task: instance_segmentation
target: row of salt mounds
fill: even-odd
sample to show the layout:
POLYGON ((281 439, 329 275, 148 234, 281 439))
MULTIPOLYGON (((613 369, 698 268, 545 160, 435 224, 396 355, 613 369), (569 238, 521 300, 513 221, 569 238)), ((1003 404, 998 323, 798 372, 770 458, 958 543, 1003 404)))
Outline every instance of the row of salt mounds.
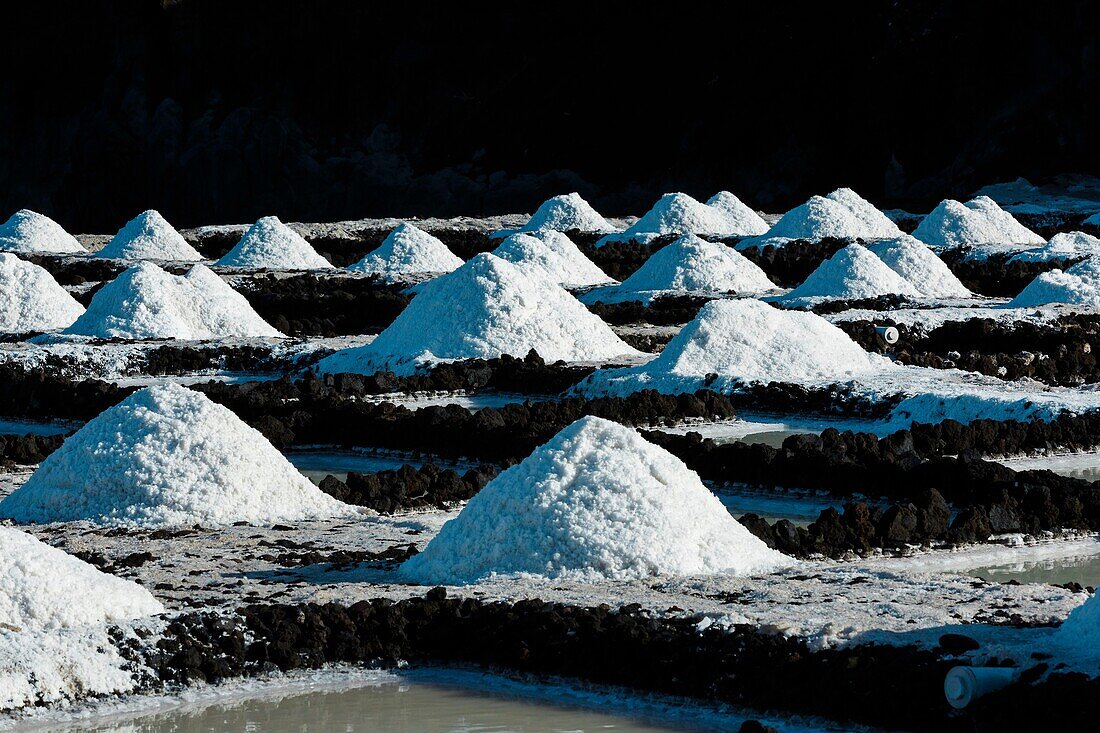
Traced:
POLYGON ((401 572, 418 583, 468 584, 490 576, 523 574, 591 581, 603 579, 641 579, 656 575, 681 575, 725 573, 744 575, 765 573, 793 564, 793 560, 768 547, 735 520, 719 500, 680 459, 643 439, 635 430, 603 419, 587 416, 570 425, 520 463, 503 472, 475 495, 457 517, 447 523, 425 549, 402 564, 401 572))
POLYGON ((333 265, 316 251, 304 238, 273 215, 260 219, 251 226, 233 248, 214 264, 218 266, 253 269, 300 270, 333 269, 333 265))
POLYGON ((946 199, 924 218, 913 233, 916 238, 930 245, 945 247, 1008 244, 1045 244, 1043 238, 1025 227, 988 197, 979 196, 964 204, 952 199, 946 199))
POLYGON ((617 229, 600 214, 577 192, 552 197, 541 204, 525 225, 516 230, 504 230, 493 233, 492 237, 500 237, 515 233, 529 233, 548 230, 562 232, 575 230, 583 232, 613 232, 617 229))
POLYGON ((0 625, 20 629, 53 629, 91 624, 115 623, 165 612, 165 608, 143 587, 133 582, 104 573, 92 566, 21 531, 0 525, 0 625))
POLYGON ((66 231, 56 222, 48 217, 23 208, 10 217, 0 228, 0 250, 12 252, 71 254, 86 254, 87 250, 81 245, 77 239, 66 231))
POLYGON ((533 349, 547 361, 602 361, 625 356, 636 357, 642 354, 626 344, 602 321, 566 291, 537 272, 524 269, 488 253, 482 253, 453 272, 425 283, 407 308, 370 344, 340 351, 318 362, 319 373, 353 373, 370 374, 388 370, 400 375, 413 375, 419 366, 441 361, 526 355, 533 349))
POLYGON ((105 338, 143 339, 164 338, 191 340, 231 337, 282 337, 281 333, 265 322, 242 295, 234 290, 215 273, 201 264, 194 265, 186 275, 174 276, 151 262, 143 262, 123 272, 96 292, 85 312, 66 330, 66 334, 105 338))
POLYGON ((929 298, 971 298, 974 294, 963 284, 942 259, 933 252, 929 247, 912 236, 905 235, 896 239, 878 241, 866 247, 893 270, 917 289, 922 296, 929 298))
POLYGON ((840 250, 814 270, 803 283, 777 300, 790 304, 804 304, 835 300, 857 300, 889 295, 918 297, 922 294, 909 282, 868 249, 860 244, 852 244, 840 250))
POLYGON ((85 308, 59 284, 47 270, 9 253, 0 253, 0 332, 13 333, 24 333, 57 330, 67 328, 85 312, 85 308))
POLYGON ((782 246, 791 240, 803 240, 816 241, 826 238, 874 240, 900 238, 903 234, 896 224, 872 204, 848 188, 840 188, 825 196, 813 196, 803 204, 787 212, 764 235, 744 240, 737 245, 739 249, 768 246, 782 246))
POLYGON ((869 375, 893 366, 888 359, 865 351, 841 330, 813 313, 781 310, 755 299, 711 301, 671 340, 659 356, 645 365, 621 369, 601 369, 573 388, 574 393, 590 395, 625 395, 651 388, 664 393, 692 393, 702 388, 727 393, 748 384, 778 382, 808 385, 836 383, 862 375, 869 375))
POLYGON ((1065 270, 1053 270, 1039 275, 1004 307, 1008 308, 1019 308, 1058 304, 1072 305, 1088 308, 1100 308, 1100 258, 1093 258, 1081 262, 1065 270))
POLYGON ((1009 258, 1008 262, 1048 262, 1054 260, 1065 260, 1100 256, 1100 238, 1078 231, 1074 232, 1056 234, 1041 247, 1025 250, 1018 253, 1009 258))
POLYGON ((170 383, 142 389, 96 417, 70 437, 40 465, 28 481, 0 503, 0 515, 21 522, 50 522, 88 520, 106 524, 150 527, 194 525, 223 526, 238 522, 262 525, 349 516, 356 510, 328 496, 306 479, 262 434, 239 419, 233 412, 195 391, 170 383))
POLYGON ((663 195, 653 207, 635 223, 623 232, 605 236, 596 243, 597 247, 613 241, 636 241, 645 244, 661 236, 671 234, 695 234, 721 237, 734 236, 750 236, 767 230, 766 221, 728 192, 721 192, 710 200, 718 205, 701 203, 685 193, 670 193, 663 195))
POLYGON ((581 252, 579 248, 563 233, 551 230, 545 230, 529 234, 518 233, 508 236, 491 254, 520 266, 537 270, 549 279, 567 288, 580 288, 606 284, 615 282, 581 252))
POLYGON ((198 261, 204 259, 161 214, 154 210, 147 210, 128 222, 96 255, 97 257, 124 260, 198 261))
POLYGON ((648 302, 658 295, 669 294, 685 294, 712 295, 730 293, 741 295, 756 295, 777 289, 760 267, 732 248, 720 243, 709 242, 689 233, 662 248, 649 257, 641 267, 619 285, 593 290, 580 297, 583 302, 620 302, 634 300, 648 302))
POLYGON ((404 275, 437 275, 453 271, 463 264, 463 260, 452 253, 444 243, 434 236, 410 224, 402 222, 392 230, 379 247, 354 264, 348 267, 348 271, 379 275, 387 279, 404 275))

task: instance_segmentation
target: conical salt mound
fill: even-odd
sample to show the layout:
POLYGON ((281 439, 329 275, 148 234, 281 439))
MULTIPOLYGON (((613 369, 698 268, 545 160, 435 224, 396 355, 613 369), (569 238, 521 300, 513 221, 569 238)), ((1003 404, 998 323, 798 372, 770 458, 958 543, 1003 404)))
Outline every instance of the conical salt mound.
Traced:
POLYGON ((827 198, 844 206, 860 224, 860 229, 862 233, 856 236, 866 239, 877 239, 897 237, 903 233, 894 222, 870 202, 860 196, 851 188, 841 187, 828 194, 827 198))
POLYGON ((199 261, 203 259, 202 255, 196 250, 156 210, 147 210, 128 222, 95 256, 103 258, 130 260, 199 261))
POLYGON ((787 212, 762 237, 744 240, 738 244, 738 248, 757 247, 771 244, 780 246, 789 240, 819 240, 825 238, 856 239, 880 239, 901 237, 903 233, 893 222, 875 207, 850 189, 840 188, 825 197, 813 196, 805 203, 787 212))
POLYGON ((403 563, 401 573, 419 583, 467 584, 494 574, 523 574, 584 580, 646 578, 651 576, 726 573, 741 575, 768 573, 795 562, 767 546, 737 522, 682 460, 643 439, 635 430, 600 418, 585 417, 570 425, 520 463, 503 472, 475 495, 457 517, 447 522, 422 552, 403 563))
POLYGON ((1056 234, 1041 247, 1026 250, 1011 257, 1007 262, 1046 262, 1054 260, 1061 260, 1096 257, 1100 254, 1100 238, 1078 231, 1076 232, 1065 232, 1056 234))
POLYGON ((558 285, 540 274, 520 267, 486 252, 477 256, 453 272, 427 282, 405 310, 371 344, 340 351, 320 361, 317 366, 320 373, 353 373, 370 374, 386 370, 402 375, 413 374, 420 365, 442 361, 481 358, 495 358, 505 354, 522 358, 533 349, 547 361, 599 361, 640 354, 617 337, 608 326, 558 285))
POLYGON ((613 281, 581 252, 573 242, 563 233, 551 230, 547 230, 529 234, 518 233, 508 236, 491 254, 525 268, 532 268, 542 273, 551 280, 565 287, 574 288, 608 284, 613 281))
POLYGON ((274 216, 260 218, 249 228, 238 243, 215 264, 219 266, 255 269, 298 270, 332 269, 333 265, 316 251, 306 240, 274 216))
POLYGON ((931 298, 968 298, 974 296, 950 269, 929 247, 913 237, 905 235, 899 239, 885 240, 868 245, 868 249, 905 280, 916 288, 923 296, 931 298))
POLYGON ((463 264, 463 260, 452 253, 442 241, 428 233, 408 223, 401 223, 385 238, 379 247, 354 264, 348 267, 349 271, 387 276, 421 274, 440 274, 453 271, 463 264))
POLYGON ((104 338, 146 339, 167 338, 190 340, 247 336, 276 337, 283 336, 259 316, 244 297, 235 291, 216 274, 201 264, 193 266, 186 275, 175 276, 148 262, 142 262, 124 272, 96 292, 87 310, 64 333, 104 338))
POLYGON ((164 613, 165 609, 148 591, 138 584, 100 571, 91 565, 14 528, 0 526, 0 625, 20 629, 54 629, 92 624, 113 623, 164 613))
POLYGON ((597 246, 613 241, 635 241, 646 243, 660 236, 670 234, 701 234, 717 236, 737 236, 741 233, 733 231, 733 225, 725 212, 702 203, 685 193, 669 193, 662 196, 651 209, 630 227, 623 232, 606 236, 597 242, 597 246))
POLYGON ((782 297, 785 302, 805 299, 830 300, 855 300, 888 295, 899 295, 913 297, 921 297, 920 291, 865 247, 858 244, 853 244, 840 250, 811 273, 802 284, 782 297))
POLYGON ((1064 271, 1054 270, 1040 274, 1005 306, 1011 308, 1029 307, 1054 304, 1062 304, 1093 308, 1100 308, 1100 257, 1081 262, 1064 271))
POLYGON ((769 227, 766 221, 731 192, 727 191, 720 191, 707 201, 707 205, 725 214, 730 223, 730 230, 733 235, 746 236, 753 236, 762 234, 768 231, 769 227))
POLYGON ((15 252, 33 253, 86 254, 87 250, 81 245, 77 239, 67 232, 56 222, 48 217, 23 208, 10 217, 0 228, 0 250, 15 252))
POLYGON ((9 253, 0 253, 0 332, 13 333, 24 333, 57 330, 70 326, 84 311, 84 307, 56 282, 50 273, 45 269, 9 253))
POLYGON ((642 366, 620 369, 600 369, 574 388, 575 393, 589 395, 625 395, 650 388, 668 394, 691 393, 704 388, 722 392, 732 391, 749 384, 778 382, 806 385, 831 384, 886 368, 892 363, 883 357, 867 353, 840 329, 814 313, 781 310, 756 300, 713 300, 701 309, 695 320, 685 326, 655 359, 642 366))
POLYGON ((1045 239, 1023 226, 987 196, 979 196, 964 204, 950 199, 944 200, 922 220, 912 234, 918 239, 933 246, 969 246, 995 244, 1045 244, 1045 239))
POLYGON ((265 524, 352 515, 354 509, 321 492, 259 433, 226 408, 195 391, 170 383, 142 389, 87 423, 50 455, 24 484, 0 503, 0 516, 23 522, 51 522, 85 520, 108 524, 147 526, 189 525, 220 526, 238 522, 265 524))
POLYGON ((577 192, 555 196, 543 202, 529 220, 518 232, 531 232, 547 230, 566 232, 573 230, 585 232, 612 232, 616 229, 584 199, 577 192))

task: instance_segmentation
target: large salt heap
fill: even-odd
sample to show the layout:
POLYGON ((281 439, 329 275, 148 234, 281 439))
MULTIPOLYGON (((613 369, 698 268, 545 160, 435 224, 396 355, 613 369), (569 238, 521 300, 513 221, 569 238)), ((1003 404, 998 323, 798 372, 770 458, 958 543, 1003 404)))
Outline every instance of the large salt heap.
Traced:
POLYGON ((943 201, 923 219, 913 233, 916 238, 930 245, 947 247, 998 244, 1045 244, 1044 239, 1022 225, 987 196, 979 196, 964 204, 950 198, 943 201))
POLYGON ((45 269, 9 253, 0 253, 0 332, 11 333, 24 333, 57 330, 70 326, 86 310, 45 269))
POLYGON ((614 281, 610 278, 582 253, 576 245, 563 233, 552 230, 545 230, 529 234, 518 233, 508 236, 491 254, 525 268, 530 268, 540 272, 553 281, 567 288, 577 288, 608 284, 614 281))
POLYGON ((23 208, 11 216, 0 228, 0 250, 27 253, 86 254, 86 250, 77 239, 67 232, 56 222, 48 217, 23 208))
POLYGON ((333 265, 316 251, 304 238, 274 216, 260 218, 249 228, 238 243, 214 264, 220 266, 254 269, 301 270, 333 269, 333 265))
POLYGON ((187 243, 180 233, 156 210, 147 210, 128 222, 95 256, 103 258, 130 260, 197 261, 204 259, 202 255, 187 243))
POLYGON ((146 339, 167 338, 190 340, 247 336, 276 337, 283 336, 259 316, 244 297, 235 291, 216 274, 202 264, 194 265, 186 275, 175 276, 148 262, 142 262, 124 272, 96 292, 88 308, 64 333, 104 338, 146 339))
POLYGON ((522 574, 592 581, 604 579, 641 579, 653 576, 728 573, 742 575, 767 573, 795 562, 767 546, 737 522, 694 473, 680 459, 643 439, 635 430, 603 419, 587 416, 570 425, 520 463, 503 472, 476 494, 457 517, 446 523, 424 550, 401 565, 403 575, 424 584, 466 584, 489 576, 522 574))
POLYGON ((765 273, 754 263, 733 249, 723 244, 709 242, 689 233, 652 254, 641 267, 619 285, 594 290, 581 297, 584 302, 619 302, 629 300, 648 300, 659 294, 687 294, 712 295, 725 293, 746 294, 758 294, 777 289, 765 273))
POLYGON ((1021 251, 1009 258, 1007 262, 1048 262, 1054 260, 1064 260, 1095 257, 1100 255, 1100 238, 1078 231, 1076 232, 1065 232, 1056 234, 1042 246, 1021 251))
POLYGON ((442 274, 453 271, 463 264, 463 260, 452 253, 442 241, 430 234, 410 224, 402 222, 390 232, 379 247, 348 268, 349 271, 380 275, 384 277, 399 275, 442 274))
POLYGON ((521 357, 533 349, 548 361, 599 361, 640 354, 617 337, 609 327, 558 285, 537 272, 528 270, 484 252, 453 272, 425 283, 407 308, 370 344, 340 351, 318 362, 320 373, 353 373, 372 374, 386 369, 401 375, 413 374, 419 366, 440 361, 498 357, 504 354, 521 357))
POLYGON ((142 389, 99 415, 71 436, 41 464, 28 481, 0 503, 0 516, 23 522, 50 522, 88 520, 100 523, 139 526, 222 526, 240 522, 262 525, 353 515, 355 510, 320 491, 259 433, 228 410, 200 393, 169 383, 142 389))
POLYGON ((908 235, 896 239, 884 240, 870 244, 866 247, 895 272, 917 289, 922 296, 930 298, 971 298, 973 294, 950 269, 927 245, 908 235))
POLYGON ((763 234, 768 231, 769 226, 763 218, 739 199, 736 195, 728 191, 720 191, 706 201, 707 205, 725 214, 730 223, 730 228, 737 232, 739 236, 751 236, 763 234))
POLYGON ((824 197, 814 195, 808 201, 784 214, 764 235, 744 240, 737 245, 739 249, 771 245, 780 246, 792 240, 806 240, 815 241, 826 238, 877 240, 901 237, 902 233, 896 224, 870 203, 848 188, 840 188, 824 197))
POLYGON ((1065 270, 1052 270, 1040 274, 1019 293, 1006 307, 1017 308, 1057 304, 1073 305, 1085 308, 1100 308, 1100 258, 1093 258, 1081 262, 1065 270))
POLYGON ((647 243, 663 235, 674 234, 694 234, 720 236, 743 236, 748 233, 739 222, 732 220, 725 210, 703 204, 685 193, 669 193, 662 196, 651 209, 630 227, 623 232, 606 236, 597 242, 596 246, 613 241, 635 241, 647 243))
POLYGON ((814 270, 803 283, 781 298, 785 302, 811 302, 833 300, 855 300, 890 295, 917 297, 921 295, 920 291, 865 247, 859 244, 852 244, 840 250, 814 270))
POLYGON ((543 202, 525 225, 519 228, 516 232, 532 232, 548 230, 563 232, 574 230, 585 232, 612 232, 616 229, 586 201, 579 193, 572 193, 555 196, 543 202))

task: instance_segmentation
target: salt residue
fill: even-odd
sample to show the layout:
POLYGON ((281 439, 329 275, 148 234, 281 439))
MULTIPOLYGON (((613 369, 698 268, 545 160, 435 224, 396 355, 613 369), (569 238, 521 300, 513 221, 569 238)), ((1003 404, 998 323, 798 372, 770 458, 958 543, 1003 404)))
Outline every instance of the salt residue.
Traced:
POLYGON ((56 222, 48 217, 23 208, 11 216, 0 228, 0 250, 15 252, 35 253, 86 254, 87 252, 77 239, 67 232, 56 222))
POLYGON ((574 192, 553 197, 542 203, 526 224, 516 231, 521 232, 531 232, 549 230, 564 232, 575 230, 586 232, 612 232, 616 229, 586 201, 579 193, 574 192))
POLYGON ((650 210, 622 233, 609 235, 598 241, 596 246, 613 241, 635 241, 646 243, 660 236, 670 234, 702 234, 718 236, 741 236, 747 233, 741 229, 741 224, 731 219, 725 211, 702 203, 685 193, 669 193, 662 196, 650 210))
POLYGON ((249 228, 238 243, 215 264, 219 266, 254 269, 295 270, 333 269, 333 265, 316 251, 304 238, 274 216, 260 218, 249 228))
POLYGON ((912 234, 918 239, 933 246, 970 246, 988 244, 1044 244, 1043 238, 1023 226, 987 196, 979 196, 964 204, 950 199, 944 200, 924 218, 912 234))
POLYGON ((783 302, 798 301, 850 300, 878 297, 884 295, 897 295, 918 297, 922 294, 910 283, 864 246, 857 244, 852 244, 840 250, 811 273, 803 283, 782 298, 783 302))
POLYGON ((974 296, 950 269, 927 245, 908 235, 896 239, 885 240, 868 245, 868 249, 899 275, 918 290, 922 296, 932 298, 968 298, 974 296))
POLYGON ((1019 308, 1053 304, 1066 304, 1100 309, 1100 257, 1083 261, 1065 270, 1054 270, 1040 274, 1006 305, 1007 308, 1019 308))
POLYGON ((1047 262, 1053 260, 1062 260, 1092 257, 1100 255, 1100 239, 1079 231, 1056 234, 1041 247, 1023 251, 1009 258, 1008 262, 1047 262))
POLYGON ((318 362, 320 373, 375 373, 386 369, 402 375, 413 374, 420 365, 449 360, 498 357, 504 354, 523 358, 532 348, 548 361, 600 361, 639 353, 618 338, 610 328, 558 285, 534 271, 527 270, 484 252, 453 272, 425 283, 407 308, 370 344, 341 351, 318 362))
POLYGON ((161 214, 154 210, 147 210, 130 221, 100 250, 96 253, 97 257, 126 260, 198 261, 204 259, 161 214))
POLYGON ((244 298, 207 267, 195 264, 185 276, 175 276, 148 262, 143 262, 120 274, 116 279, 103 286, 93 297, 86 312, 76 320, 66 333, 104 338, 146 339, 151 338, 202 339, 244 336, 278 337, 282 335, 259 316, 244 298))
POLYGON ((448 522, 422 552, 405 561, 400 572, 420 583, 469 584, 492 574, 520 574, 588 580, 645 578, 656 575, 684 575, 726 573, 745 575, 765 573, 793 564, 793 560, 769 548, 734 519, 717 498, 680 459, 643 439, 635 430, 600 418, 584 417, 569 426, 519 464, 503 472, 475 495, 457 517, 448 522))
POLYGON ((525 268, 533 269, 565 287, 575 288, 606 284, 613 281, 579 250, 577 246, 563 233, 550 229, 529 234, 518 233, 508 236, 491 254, 525 268))
POLYGON ((84 307, 56 282, 50 273, 42 267, 25 261, 11 253, 0 253, 0 332, 21 333, 56 330, 68 327, 84 312, 84 307))
POLYGON ((0 503, 0 515, 21 522, 52 522, 86 520, 108 524, 145 526, 222 526, 241 521, 260 525, 353 515, 355 510, 320 491, 259 433, 226 408, 199 393, 169 382, 140 390, 87 423, 45 460, 25 483, 0 503))
POLYGON ((719 191, 707 201, 707 205, 725 214, 730 223, 731 228, 742 236, 751 236, 766 233, 769 227, 766 221, 758 214, 744 203, 735 195, 728 191, 719 191))
POLYGON ((814 241, 826 238, 855 239, 885 239, 901 237, 902 233, 895 223, 870 203, 848 188, 840 188, 825 197, 813 196, 803 204, 787 212, 763 236, 746 239, 738 244, 739 249, 770 245, 781 246, 788 241, 797 239, 814 241))
POLYGON ((385 276, 407 274, 439 274, 453 271, 463 264, 463 260, 452 253, 442 241, 430 234, 408 223, 401 223, 391 231, 378 248, 347 269, 354 272, 373 273, 385 276))

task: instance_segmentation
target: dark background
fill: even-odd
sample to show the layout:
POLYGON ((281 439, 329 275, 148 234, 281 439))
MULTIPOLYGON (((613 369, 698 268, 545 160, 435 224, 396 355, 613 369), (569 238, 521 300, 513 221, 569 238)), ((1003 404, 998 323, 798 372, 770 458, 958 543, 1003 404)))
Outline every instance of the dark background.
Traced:
POLYGON ((615 3, 553 3, 199 2, 24 3, 0 11, 0 219, 23 206, 51 215, 72 231, 112 232, 141 209, 156 207, 178 226, 249 221, 271 212, 287 220, 319 221, 370 216, 449 215, 532 211, 548 195, 577 189, 605 214, 642 213, 663 191, 682 190, 702 198, 726 187, 756 207, 779 212, 811 195, 848 184, 879 204, 925 210, 945 195, 960 196, 997 180, 1099 170, 1100 2, 615 3))

